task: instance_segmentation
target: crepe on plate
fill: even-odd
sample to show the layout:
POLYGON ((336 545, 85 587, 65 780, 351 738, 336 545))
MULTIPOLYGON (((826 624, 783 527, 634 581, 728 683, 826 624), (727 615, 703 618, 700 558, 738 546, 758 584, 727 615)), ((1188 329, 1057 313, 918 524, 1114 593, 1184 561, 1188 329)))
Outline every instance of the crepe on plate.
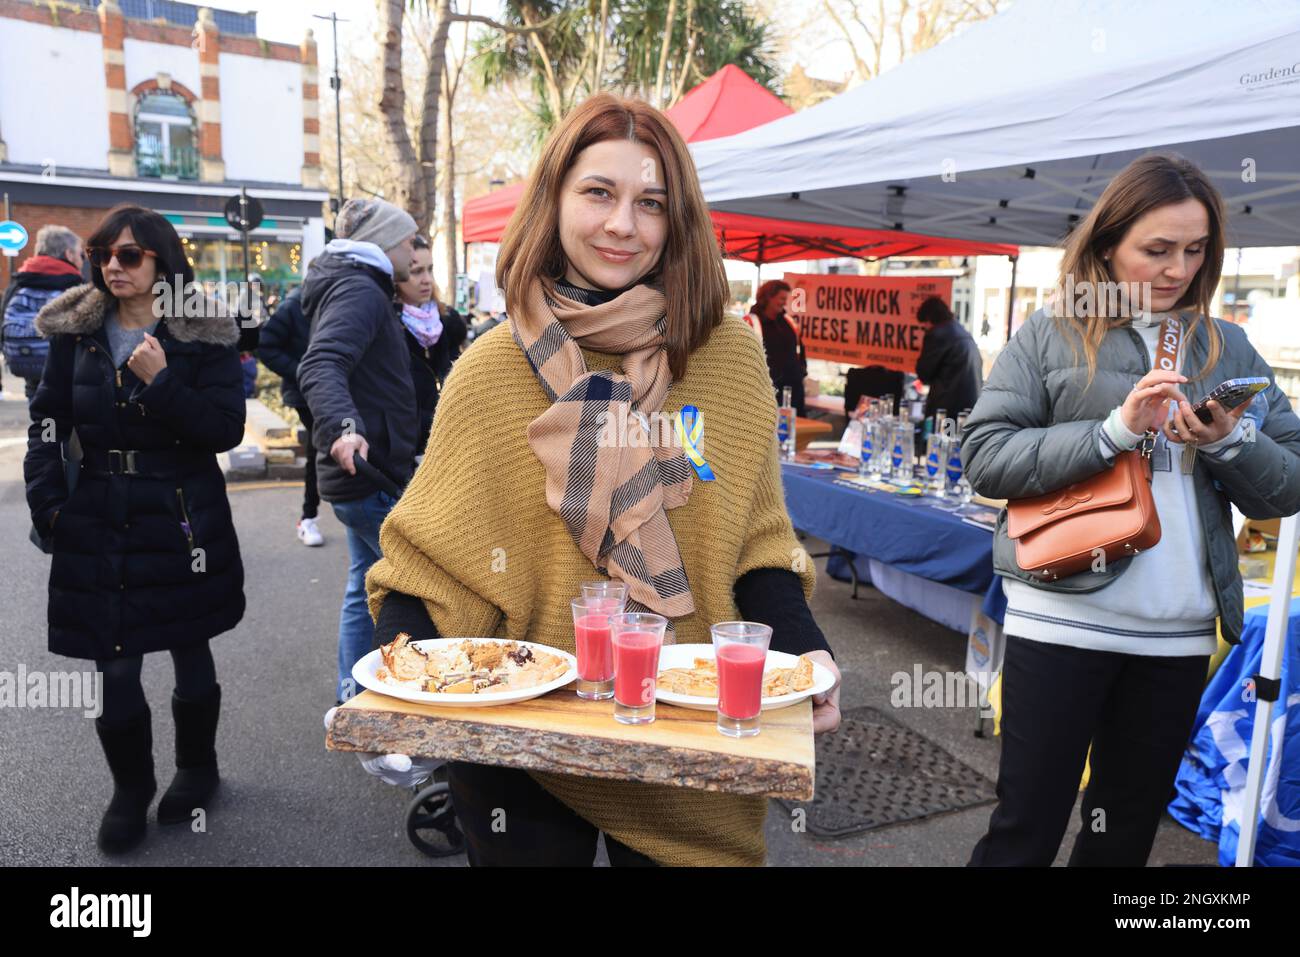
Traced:
MULTIPOLYGON (((714 658, 696 657, 693 668, 673 668, 660 671, 657 684, 660 689, 682 695, 715 698, 719 696, 717 665, 714 658)), ((762 697, 777 697, 810 689, 814 683, 812 660, 800 655, 798 666, 789 668, 769 668, 764 671, 762 687, 762 697)))
POLYGON ((399 633, 393 641, 380 647, 382 665, 377 672, 379 680, 391 683, 418 683, 421 691, 448 694, 473 694, 518 690, 537 686, 561 677, 569 668, 568 662, 563 657, 510 641, 464 639, 458 643, 425 650, 416 647, 407 633, 399 633))

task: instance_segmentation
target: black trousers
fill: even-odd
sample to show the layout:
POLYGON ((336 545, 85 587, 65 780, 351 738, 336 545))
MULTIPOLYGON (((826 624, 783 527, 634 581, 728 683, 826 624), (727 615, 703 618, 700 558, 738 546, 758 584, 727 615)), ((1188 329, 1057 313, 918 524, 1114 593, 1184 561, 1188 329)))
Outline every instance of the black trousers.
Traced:
POLYGON ((985 836, 976 844, 969 864, 973 866, 1049 866, 1054 861, 1074 805, 1090 742, 1092 746, 1090 780, 1081 805, 1082 825, 1069 860, 1071 866, 1145 866, 1163 811, 1173 796, 1174 781, 1195 718, 1206 677, 1209 657, 1152 657, 1086 650, 1008 636, 1003 671, 1002 753, 996 790, 998 802, 985 836))
MULTIPOLYGON (((595 861, 599 830, 541 787, 525 771, 452 761, 448 766, 448 781, 458 822, 465 834, 470 866, 555 866, 590 867, 595 861)), ((653 860, 605 834, 606 850, 612 866, 655 866, 653 860)))
MULTIPOLYGON (((141 683, 143 656, 138 655, 95 662, 98 670, 103 673, 102 720, 107 727, 129 723, 148 706, 141 683)), ((199 699, 210 693, 216 684, 215 664, 208 641, 202 641, 170 651, 173 663, 176 693, 183 699, 199 699)))
POLYGON ((301 518, 317 518, 320 501, 317 482, 316 450, 312 436, 314 420, 310 410, 305 406, 295 408, 306 431, 304 450, 306 461, 304 472, 304 498, 301 518))

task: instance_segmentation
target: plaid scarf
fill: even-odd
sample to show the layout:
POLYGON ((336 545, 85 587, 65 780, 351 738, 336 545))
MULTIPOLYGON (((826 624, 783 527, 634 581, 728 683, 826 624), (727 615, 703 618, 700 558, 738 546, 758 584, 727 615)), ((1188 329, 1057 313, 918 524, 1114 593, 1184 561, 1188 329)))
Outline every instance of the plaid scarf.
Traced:
POLYGON ((672 443, 654 444, 641 418, 660 411, 671 383, 667 354, 663 346, 666 321, 662 289, 640 283, 607 301, 580 288, 538 280, 533 281, 523 303, 510 312, 513 335, 553 405, 528 426, 528 442, 546 470, 546 503, 562 517, 578 548, 598 570, 628 585, 627 611, 652 611, 671 619, 694 613, 694 605, 679 549, 665 512, 686 503, 691 489, 691 469, 680 447, 672 443), (587 371, 580 345, 601 353, 623 355, 623 373, 587 371))

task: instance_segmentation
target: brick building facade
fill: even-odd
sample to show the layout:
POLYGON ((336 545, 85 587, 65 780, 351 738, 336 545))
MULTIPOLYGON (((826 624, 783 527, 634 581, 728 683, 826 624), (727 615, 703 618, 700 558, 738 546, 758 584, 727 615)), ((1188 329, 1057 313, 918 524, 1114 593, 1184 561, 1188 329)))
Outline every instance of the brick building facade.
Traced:
MULTIPOLYGON (((226 201, 244 188, 265 208, 264 224, 250 235, 251 266, 272 286, 297 283, 304 263, 323 245, 327 194, 321 187, 317 54, 310 30, 299 46, 257 38, 254 14, 238 14, 159 0, 83 0, 77 3, 0 0, 0 190, 8 204, 0 213, 20 222, 33 237, 40 227, 53 221, 88 236, 108 208, 125 201, 157 209, 177 226, 200 279, 242 279, 243 262, 239 236, 221 215, 226 201)), ((0 286, 33 249, 30 243, 16 258, 4 257, 0 286)))

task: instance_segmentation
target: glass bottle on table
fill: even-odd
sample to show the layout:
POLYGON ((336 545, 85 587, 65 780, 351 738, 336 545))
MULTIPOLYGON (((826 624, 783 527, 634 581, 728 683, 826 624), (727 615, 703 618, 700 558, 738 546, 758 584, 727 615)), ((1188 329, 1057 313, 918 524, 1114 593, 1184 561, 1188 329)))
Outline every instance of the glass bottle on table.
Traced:
POLYGON ((782 403, 778 410, 777 432, 782 458, 788 461, 794 459, 796 452, 796 411, 792 403, 792 387, 787 386, 782 389, 782 403))
POLYGON ((933 432, 927 437, 925 466, 926 484, 926 494, 939 498, 944 498, 946 481, 945 474, 947 464, 948 440, 941 430, 933 432))
POLYGON ((915 426, 908 416, 903 415, 896 418, 893 430, 891 463, 893 480, 897 484, 911 485, 913 481, 915 457, 914 448, 914 438, 915 426))
POLYGON ((875 434, 874 429, 875 423, 874 410, 871 402, 875 400, 869 400, 866 412, 860 422, 861 428, 860 461, 858 471, 859 477, 868 478, 871 466, 875 456, 875 434))

